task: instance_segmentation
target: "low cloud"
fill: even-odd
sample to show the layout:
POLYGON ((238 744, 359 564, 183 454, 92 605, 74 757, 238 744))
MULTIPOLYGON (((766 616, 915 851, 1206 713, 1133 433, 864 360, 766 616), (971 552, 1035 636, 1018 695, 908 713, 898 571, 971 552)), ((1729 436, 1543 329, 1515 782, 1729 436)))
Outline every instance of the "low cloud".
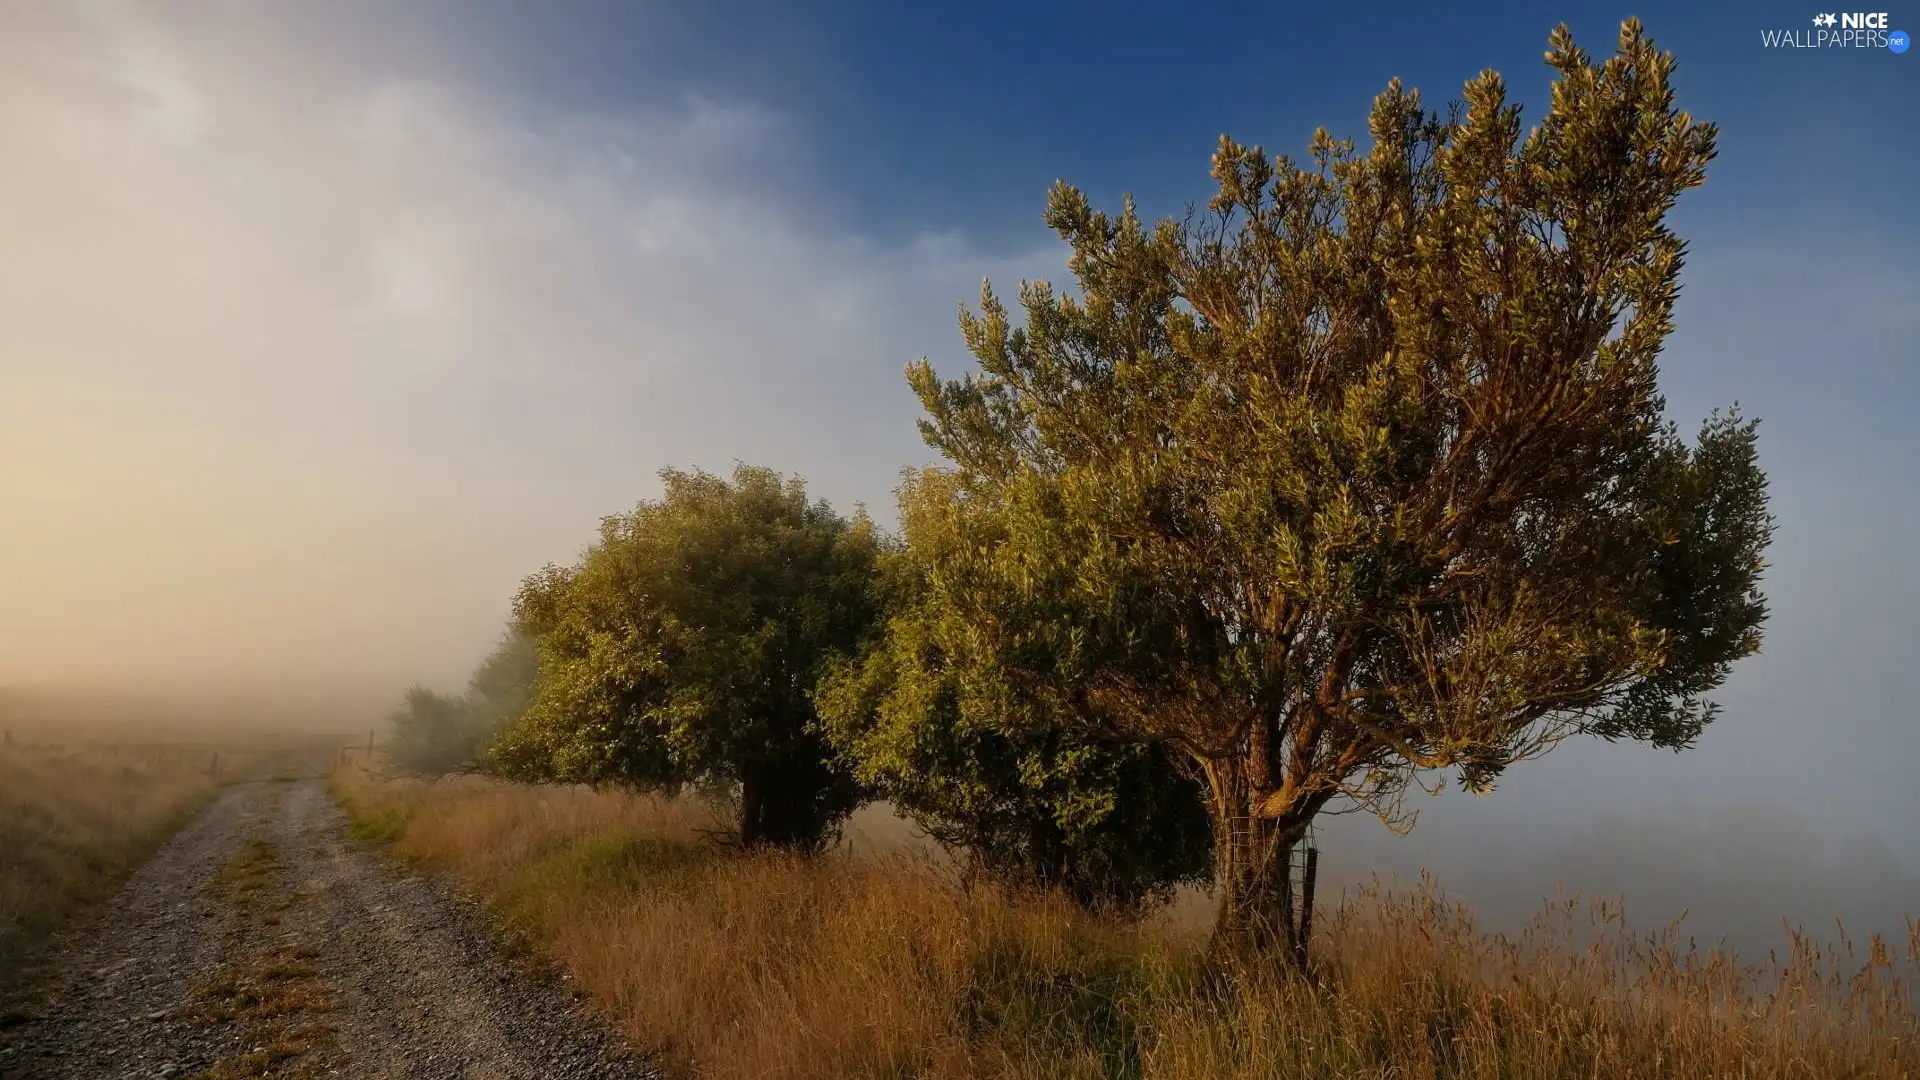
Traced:
POLYGON ((1628 925, 1645 934, 1679 920, 1681 940, 1728 947, 1747 960, 1764 961, 1770 950, 1785 958, 1795 929, 1819 944, 1837 943, 1843 934, 1860 948, 1876 933, 1904 948, 1909 918, 1920 918, 1920 870, 1905 863, 1896 850, 1862 832, 1832 830, 1810 815, 1781 805, 1733 800, 1713 803, 1682 799, 1593 811, 1589 822, 1575 828, 1530 828, 1507 806, 1444 798, 1408 837, 1393 836, 1369 818, 1329 818, 1320 829, 1325 897, 1378 880, 1398 888, 1412 888, 1426 870, 1449 897, 1464 901, 1486 929, 1513 934, 1558 896, 1622 903, 1628 925))
POLYGON ((256 12, 205 6, 162 22, 145 6, 11 6, 0 39, 0 452, 10 464, 0 474, 0 682, 59 680, 455 680, 491 637, 519 576, 584 544, 596 519, 652 492, 661 465, 725 468, 739 458, 802 473, 835 501, 886 503, 900 465, 924 458, 900 370, 909 359, 959 344, 952 315, 983 278, 1059 275, 1059 253, 998 257, 943 234, 892 246, 819 226, 806 192, 784 188, 781 164, 803 134, 760 103, 696 99, 619 115, 529 115, 457 67, 424 59, 418 72, 362 71, 354 46, 383 28, 349 26, 314 44, 256 12))

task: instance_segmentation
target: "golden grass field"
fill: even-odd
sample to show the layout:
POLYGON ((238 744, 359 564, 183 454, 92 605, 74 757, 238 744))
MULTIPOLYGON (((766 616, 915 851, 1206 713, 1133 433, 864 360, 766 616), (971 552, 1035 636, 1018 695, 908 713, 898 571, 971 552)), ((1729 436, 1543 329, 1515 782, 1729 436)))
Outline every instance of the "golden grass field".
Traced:
MULTIPOLYGON (((7 701, 0 715, 0 863, 0 1015, 17 1006, 14 998, 51 942, 112 894, 136 865, 203 806, 224 783, 273 768, 276 759, 294 760, 314 740, 230 724, 198 724, 183 718, 158 718, 131 710, 56 707, 7 701)), ((330 737, 315 745, 332 746, 342 740, 330 737)))
POLYGON ((17 735, 13 744, 0 747, 0 866, 0 992, 13 987, 23 968, 70 918, 108 896, 127 872, 201 805, 217 788, 208 756, 171 746, 101 739, 28 741, 17 735))
POLYGON ((722 851, 703 839, 711 823, 697 806, 629 795, 462 780, 390 780, 351 768, 335 774, 334 790, 354 814, 356 834, 423 868, 448 872, 494 906, 519 939, 565 967, 613 1020, 680 1074, 728 1080, 886 1077, 1399 1078, 1888 1078, 1920 1076, 1920 1026, 1908 995, 1920 968, 1920 931, 1899 943, 1872 942, 1863 954, 1801 942, 1790 958, 1763 969, 1738 969, 1722 958, 1688 952, 1673 930, 1641 938, 1620 924, 1616 909, 1566 902, 1512 940, 1479 933, 1467 913, 1430 894, 1367 894, 1323 915, 1315 947, 1325 960, 1321 990, 1279 978, 1209 997, 1195 981, 1201 934, 1165 919, 1134 925, 1093 917, 1054 900, 963 889, 935 861, 906 854, 834 855, 815 860, 722 851))

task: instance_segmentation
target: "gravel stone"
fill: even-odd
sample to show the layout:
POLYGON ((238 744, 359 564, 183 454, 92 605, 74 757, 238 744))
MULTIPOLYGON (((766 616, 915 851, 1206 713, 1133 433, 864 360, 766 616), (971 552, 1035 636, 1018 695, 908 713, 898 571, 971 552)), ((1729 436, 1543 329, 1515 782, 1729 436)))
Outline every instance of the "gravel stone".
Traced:
POLYGON ((333 991, 335 1007, 320 1018, 338 1033, 324 1075, 376 1080, 655 1080, 650 1065, 587 1012, 565 978, 501 955, 496 929, 476 906, 434 880, 408 874, 345 842, 347 820, 316 778, 293 782, 241 784, 228 791, 140 868, 83 940, 74 941, 56 967, 46 1003, 37 1019, 0 1033, 0 1078, 7 1080, 98 1080, 189 1076, 255 1046, 241 1026, 199 1023, 190 1018, 197 994, 228 965, 278 945, 305 944, 316 950, 317 978, 333 991), (257 837, 276 847, 279 909, 271 921, 238 909, 209 891, 223 867, 257 837))

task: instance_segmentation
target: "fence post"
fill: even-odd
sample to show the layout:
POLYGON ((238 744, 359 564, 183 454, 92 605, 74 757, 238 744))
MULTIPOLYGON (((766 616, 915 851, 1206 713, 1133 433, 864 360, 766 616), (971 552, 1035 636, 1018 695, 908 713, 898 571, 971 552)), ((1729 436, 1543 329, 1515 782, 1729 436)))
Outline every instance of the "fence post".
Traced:
POLYGON ((1300 967, 1304 969, 1308 961, 1313 912, 1318 850, 1315 846, 1307 846, 1305 853, 1305 861, 1303 871, 1301 909, 1299 924, 1299 933, 1296 945, 1300 967))
POLYGON ((367 745, 367 763, 370 769, 372 765, 374 749, 374 739, 375 733, 373 729, 370 729, 367 745))
POLYGON ((216 783, 218 783, 220 778, 220 764, 219 753, 217 750, 212 753, 212 759, 210 769, 210 773, 216 783))

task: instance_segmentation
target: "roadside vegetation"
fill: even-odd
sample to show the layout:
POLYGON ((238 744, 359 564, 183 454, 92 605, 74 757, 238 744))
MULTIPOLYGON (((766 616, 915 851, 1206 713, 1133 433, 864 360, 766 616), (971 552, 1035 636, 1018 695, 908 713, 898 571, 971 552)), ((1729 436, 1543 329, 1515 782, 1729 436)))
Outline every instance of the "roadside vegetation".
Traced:
POLYGON ((420 685, 408 690, 401 706, 388 717, 391 733, 388 760, 401 769, 424 774, 440 774, 474 767, 504 725, 524 712, 538 666, 534 642, 522 633, 508 633, 475 670, 464 693, 456 695, 441 693, 420 685))
POLYGON ((19 730, 0 749, 0 996, 18 989, 26 968, 57 931, 111 894, 127 873, 217 791, 210 749, 87 734, 77 737, 19 730))
POLYGON ((1806 941, 1776 964, 1747 969, 1691 948, 1672 928, 1642 936, 1605 906, 1571 901, 1548 909, 1528 932, 1507 940, 1477 931, 1469 914, 1431 893, 1360 894, 1318 920, 1314 982, 1276 972, 1220 987, 1202 980, 1205 931, 1090 912, 1066 896, 974 887, 932 861, 903 852, 804 857, 772 850, 741 852, 711 843, 712 808, 694 799, 481 780, 380 779, 352 766, 335 776, 335 792, 359 819, 381 821, 395 854, 424 869, 449 873, 491 905, 522 943, 562 966, 637 1046, 660 1050, 678 1075, 791 1080, 860 1078, 1133 1077, 1179 1080, 1303 1077, 1506 1077, 1522 1080, 1604 1077, 1897 1078, 1920 1072, 1920 1021, 1904 1001, 1920 971, 1920 940, 1825 949, 1806 941))

